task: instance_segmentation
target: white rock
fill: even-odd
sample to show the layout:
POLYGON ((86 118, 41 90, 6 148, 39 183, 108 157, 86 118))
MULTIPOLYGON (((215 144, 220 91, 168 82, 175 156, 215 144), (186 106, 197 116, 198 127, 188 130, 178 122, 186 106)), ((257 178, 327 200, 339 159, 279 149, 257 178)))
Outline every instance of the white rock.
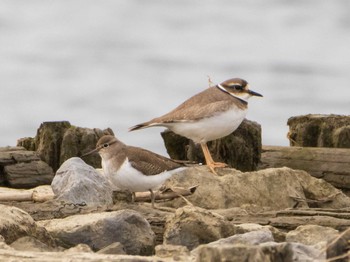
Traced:
POLYGON ((112 188, 107 178, 99 173, 92 167, 86 164, 84 161, 77 157, 73 157, 64 162, 58 170, 51 184, 56 199, 75 204, 85 204, 89 206, 96 206, 113 204, 112 195, 112 188))

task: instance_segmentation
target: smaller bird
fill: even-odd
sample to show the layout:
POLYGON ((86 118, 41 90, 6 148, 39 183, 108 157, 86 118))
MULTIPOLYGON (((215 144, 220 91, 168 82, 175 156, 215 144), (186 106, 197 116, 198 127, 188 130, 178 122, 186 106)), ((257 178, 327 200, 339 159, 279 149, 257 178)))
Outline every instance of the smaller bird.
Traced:
POLYGON ((214 168, 223 167, 227 166, 225 163, 215 162, 212 158, 207 146, 207 142, 224 137, 235 131, 244 119, 247 113, 248 105, 248 99, 253 96, 257 96, 262 97, 262 95, 249 89, 248 81, 238 78, 232 78, 214 86, 212 86, 193 96, 168 113, 164 115, 134 126, 128 130, 131 131, 156 126, 163 126, 180 135, 188 138, 201 145, 206 162, 212 173, 217 174, 214 168))
POLYGON ((103 135, 98 141, 95 149, 83 155, 84 156, 97 152, 99 153, 102 159, 102 167, 105 174, 117 189, 125 189, 131 191, 135 197, 135 192, 139 192, 150 191, 152 207, 154 207, 155 196, 153 190, 159 189, 163 183, 175 173, 183 170, 187 167, 170 159, 142 148, 130 146, 125 144, 112 135, 103 135))

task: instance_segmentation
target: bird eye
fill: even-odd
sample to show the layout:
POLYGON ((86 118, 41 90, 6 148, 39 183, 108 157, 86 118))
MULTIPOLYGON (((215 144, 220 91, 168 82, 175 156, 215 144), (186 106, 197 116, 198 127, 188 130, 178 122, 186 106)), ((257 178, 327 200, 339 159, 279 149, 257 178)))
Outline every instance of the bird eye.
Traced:
POLYGON ((230 87, 236 90, 241 90, 244 88, 240 85, 234 85, 230 86, 230 87))
POLYGON ((103 145, 104 149, 105 148, 109 147, 109 145, 110 144, 106 143, 104 144, 103 145))

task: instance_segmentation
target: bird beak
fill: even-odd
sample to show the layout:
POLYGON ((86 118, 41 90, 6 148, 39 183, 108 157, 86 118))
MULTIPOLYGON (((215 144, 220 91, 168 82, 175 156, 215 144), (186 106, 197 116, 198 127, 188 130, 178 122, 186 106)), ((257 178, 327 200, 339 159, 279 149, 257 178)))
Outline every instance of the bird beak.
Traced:
POLYGON ((91 154, 95 153, 99 151, 99 148, 95 148, 95 149, 82 155, 82 157, 84 157, 91 154))
POLYGON ((262 97, 264 96, 260 94, 251 90, 248 90, 248 94, 250 94, 252 96, 257 96, 262 97))

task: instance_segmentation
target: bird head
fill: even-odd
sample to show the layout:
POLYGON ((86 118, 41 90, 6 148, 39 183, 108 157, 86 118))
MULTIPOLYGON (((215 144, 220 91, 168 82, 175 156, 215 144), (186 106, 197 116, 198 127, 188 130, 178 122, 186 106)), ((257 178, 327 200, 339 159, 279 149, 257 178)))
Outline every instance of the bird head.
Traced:
POLYGON ((98 141, 96 145, 96 148, 89 152, 82 155, 83 157, 97 152, 101 155, 106 154, 110 146, 118 142, 119 140, 115 137, 111 135, 103 135, 98 141))
POLYGON ((220 84, 217 85, 218 88, 232 96, 237 98, 247 103, 248 99, 253 96, 257 96, 262 97, 262 95, 249 89, 249 85, 248 82, 242 79, 238 78, 234 78, 225 81, 220 84))

